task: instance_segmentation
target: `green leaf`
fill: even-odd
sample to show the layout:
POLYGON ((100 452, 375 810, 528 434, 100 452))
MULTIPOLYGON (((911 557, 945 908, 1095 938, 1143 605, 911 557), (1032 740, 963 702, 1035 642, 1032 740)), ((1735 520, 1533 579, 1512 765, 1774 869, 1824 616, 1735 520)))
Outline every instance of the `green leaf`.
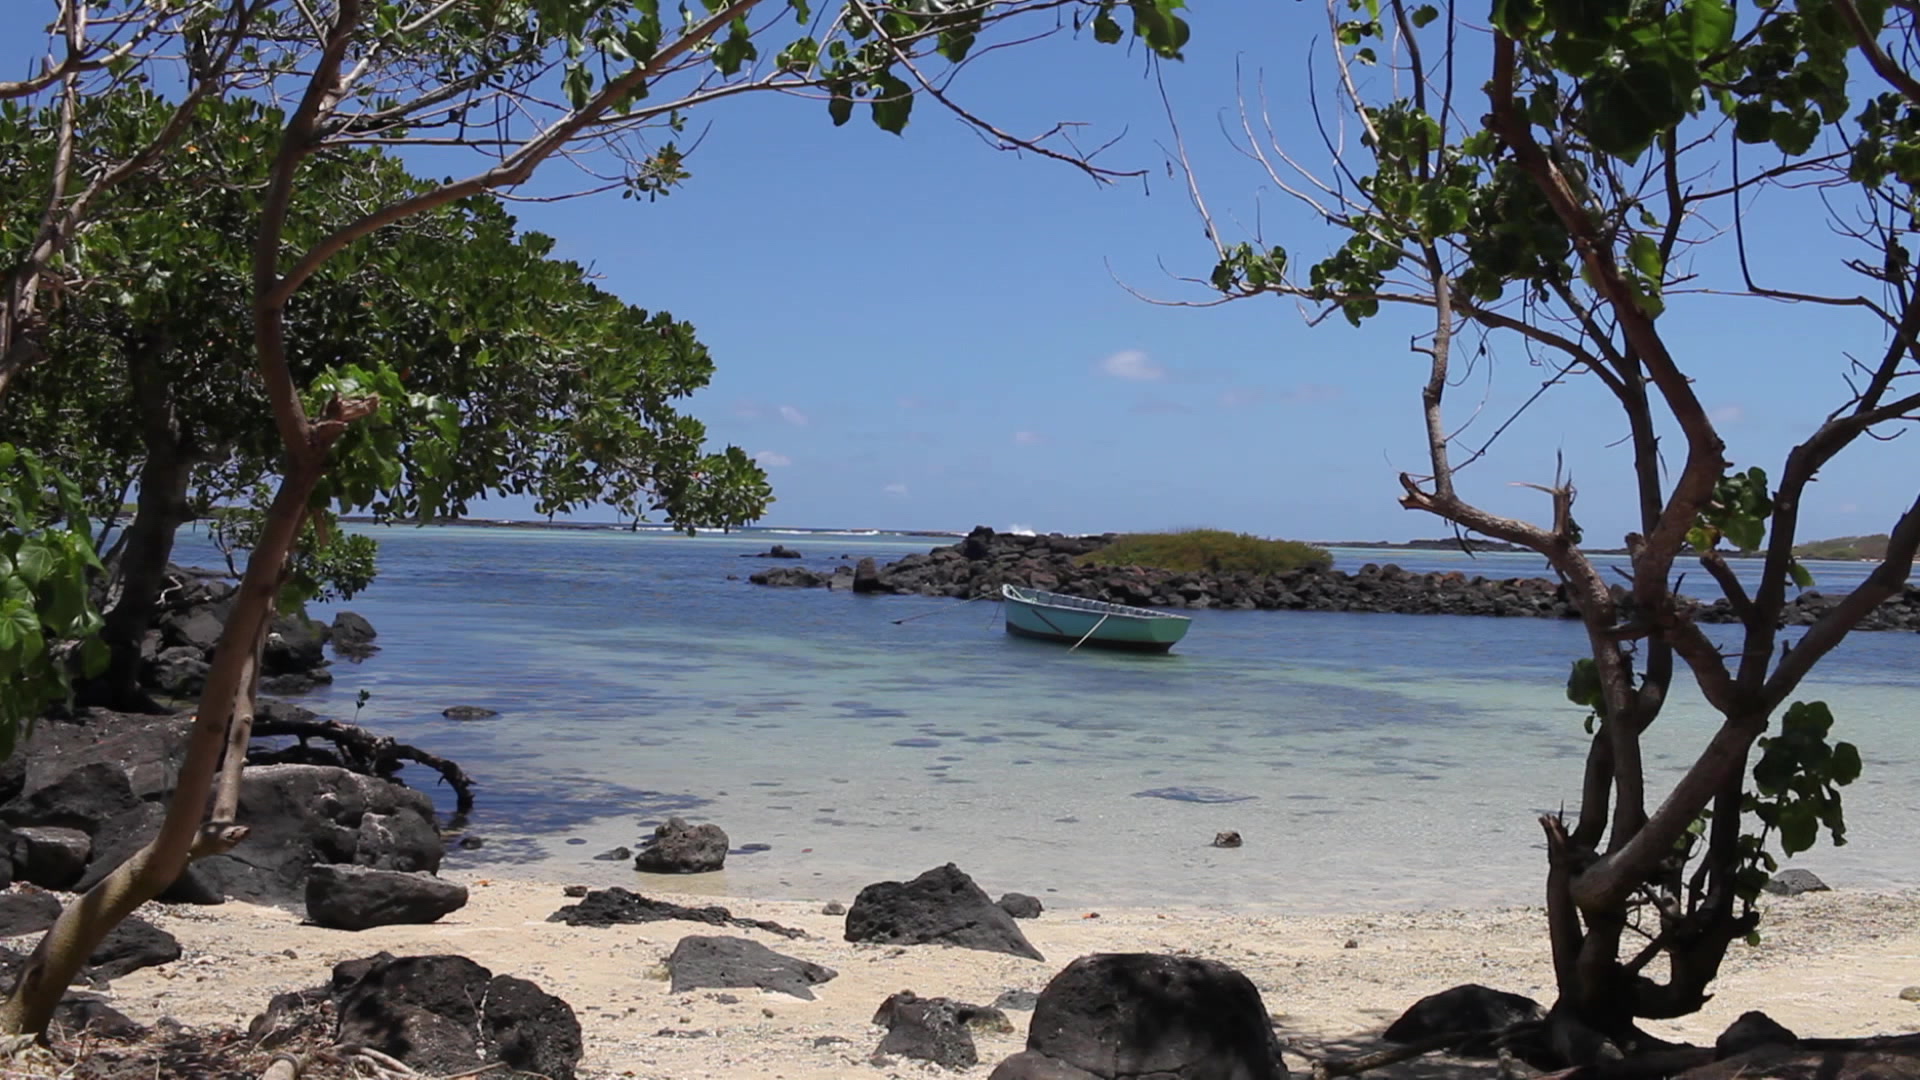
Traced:
POLYGON ((743 16, 730 22, 728 35, 714 50, 714 65, 724 75, 736 75, 746 64, 758 59, 757 48, 752 39, 752 30, 743 16))
POLYGON ((1658 244, 1651 235, 1643 234, 1635 234, 1630 241, 1628 247, 1628 254, 1630 262, 1648 281, 1657 285, 1661 281, 1664 267, 1658 244))
POLYGON ((1862 759, 1856 745, 1846 742, 1834 744, 1833 753, 1828 766, 1828 774, 1832 783, 1838 786, 1847 786, 1859 778, 1863 769, 1862 759))
POLYGON ((1787 569, 1791 578, 1798 587, 1802 589, 1812 588, 1815 584, 1814 579, 1810 571, 1796 559, 1789 560, 1787 569))
POLYGON ((897 135, 902 133, 911 115, 914 99, 911 86, 888 71, 876 76, 874 84, 876 92, 872 100, 872 114, 874 122, 881 129, 897 135))
POLYGON ((1723 0, 1686 0, 1682 8, 1680 21, 1686 32, 1686 47, 1694 60, 1705 59, 1725 49, 1732 43, 1735 26, 1735 16, 1731 6, 1723 0))
POLYGON ((1413 10, 1410 17, 1412 24, 1417 28, 1423 28, 1438 18, 1440 13, 1434 5, 1428 4, 1423 4, 1413 10))
POLYGON ((38 630, 38 620, 32 611, 16 600, 10 600, 0 605, 0 652, 13 652, 18 649, 27 634, 38 630))
POLYGON ((1740 142, 1752 145, 1772 141, 1773 115, 1771 104, 1766 100, 1742 100, 1734 109, 1734 137, 1740 142))
POLYGON ((31 587, 38 587, 53 571, 55 558, 42 541, 29 536, 13 556, 14 572, 31 587))
POLYGON ((1116 44, 1123 38, 1123 29, 1117 21, 1113 19, 1109 8, 1103 7, 1095 16, 1093 22, 1093 34, 1096 41, 1103 44, 1116 44))
POLYGON ((828 112, 834 126, 843 126, 850 120, 854 103, 849 83, 844 82, 827 84, 831 95, 828 101, 828 112))

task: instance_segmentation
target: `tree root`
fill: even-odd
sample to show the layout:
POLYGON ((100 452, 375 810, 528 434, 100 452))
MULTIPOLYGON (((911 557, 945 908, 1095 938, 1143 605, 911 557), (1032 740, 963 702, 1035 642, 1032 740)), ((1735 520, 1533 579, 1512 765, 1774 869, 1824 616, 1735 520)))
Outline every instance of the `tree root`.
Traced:
POLYGON ((336 1047, 343 1059, 364 1070, 375 1080, 470 1080, 505 1068, 505 1062, 495 1062, 462 1072, 440 1076, 421 1073, 395 1058, 369 1047, 353 1045, 336 1047))
POLYGON ((456 763, 388 736, 377 735, 359 726, 328 719, 306 720, 260 716, 253 723, 253 736, 292 736, 304 745, 309 739, 318 738, 333 743, 348 768, 371 775, 386 776, 397 770, 404 762, 411 761, 435 770, 455 792, 457 813, 464 816, 473 810, 475 781, 456 763))
POLYGON ((1441 1034, 1372 1053, 1346 1058, 1330 1058, 1313 1061, 1311 1069, 1312 1080, 1323 1080, 1354 1075, 1453 1047, 1475 1036, 1475 1032, 1456 1032, 1441 1034))

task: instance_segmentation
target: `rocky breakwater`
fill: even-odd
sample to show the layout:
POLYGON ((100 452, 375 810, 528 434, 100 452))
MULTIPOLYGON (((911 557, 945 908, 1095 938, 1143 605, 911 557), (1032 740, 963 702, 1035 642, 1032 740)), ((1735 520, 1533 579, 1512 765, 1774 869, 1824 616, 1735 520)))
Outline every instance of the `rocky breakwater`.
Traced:
MULTIPOLYGON (((1269 574, 1188 572, 1089 565, 1082 558, 1116 540, 1116 534, 1085 536, 1000 534, 985 526, 974 529, 963 541, 905 557, 882 568, 859 591, 966 599, 997 595, 1004 583, 1118 603, 1163 608, 1262 610, 1453 615, 1573 619, 1579 617, 1562 584, 1545 578, 1493 578, 1456 572, 1413 573, 1391 564, 1367 564, 1355 572, 1306 569, 1269 574)), ((854 574, 843 564, 825 572, 798 565, 768 569, 749 576, 753 584, 777 587, 852 587, 854 574)), ((1864 619, 1863 630, 1920 630, 1920 590, 1911 586, 1864 619)), ((1808 625, 1840 600, 1811 590, 1788 602, 1781 618, 1786 625, 1808 625)), ((1702 622, 1737 621, 1726 600, 1698 605, 1696 616, 1702 622)), ((1626 591, 1616 585, 1615 598, 1625 600, 1626 591)))

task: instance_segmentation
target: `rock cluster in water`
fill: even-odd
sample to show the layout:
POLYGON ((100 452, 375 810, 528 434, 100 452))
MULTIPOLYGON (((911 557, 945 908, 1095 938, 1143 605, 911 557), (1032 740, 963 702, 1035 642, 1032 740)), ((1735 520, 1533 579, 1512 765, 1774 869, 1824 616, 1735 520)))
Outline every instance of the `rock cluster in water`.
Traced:
MULTIPOLYGON (((1116 534, 1074 537, 999 534, 983 525, 960 542, 905 557, 882 568, 856 591, 961 598, 996 597, 1004 583, 1118 603, 1163 608, 1207 608, 1524 617, 1571 619, 1579 617, 1563 585, 1544 578, 1490 578, 1458 572, 1413 573, 1391 564, 1367 564, 1356 572, 1308 569, 1269 574, 1189 572, 1083 565, 1079 559, 1115 540, 1116 534)), ((855 569, 843 564, 826 573, 801 566, 784 566, 753 573, 748 580, 761 586, 855 588, 855 569)), ((1857 630, 1920 630, 1920 589, 1911 585, 1863 619, 1857 630)), ((1810 590, 1788 601, 1781 616, 1784 625, 1809 625, 1841 601, 1810 590)), ((1737 622, 1730 605, 1723 599, 1697 605, 1694 618, 1703 623, 1737 622)), ((1625 599, 1625 589, 1615 586, 1616 599, 1625 599)))
MULTIPOLYGON (((194 698, 203 689, 216 646, 233 603, 234 585, 212 572, 170 565, 165 600, 141 644, 143 686, 174 698, 194 698)), ((357 660, 378 649, 372 643, 377 633, 366 619, 352 612, 340 612, 331 625, 294 613, 276 615, 262 654, 262 692, 279 695, 299 694, 333 681, 324 647, 331 641, 337 654, 357 660)))

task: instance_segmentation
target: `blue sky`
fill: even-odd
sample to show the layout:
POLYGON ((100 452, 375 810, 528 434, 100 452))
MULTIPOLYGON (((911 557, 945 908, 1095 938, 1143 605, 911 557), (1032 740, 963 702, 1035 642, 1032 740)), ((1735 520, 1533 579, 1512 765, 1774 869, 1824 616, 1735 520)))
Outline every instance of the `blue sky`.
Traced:
MULTIPOLYGON (((1168 172, 1169 128, 1152 71, 1138 51, 1061 38, 994 54, 974 63, 954 87, 960 101, 1012 131, 1039 132, 1062 120, 1085 123, 1088 142, 1123 136, 1103 162, 1150 170, 1146 179, 1099 187, 1065 165, 998 152, 926 101, 901 138, 856 121, 835 130, 819 102, 758 96, 716 103, 682 189, 653 204, 608 197, 519 207, 522 225, 549 233, 628 301, 693 321, 719 365, 713 384, 689 403, 718 443, 737 443, 766 464, 777 494, 769 525, 964 529, 978 523, 1077 532, 1205 525, 1317 540, 1443 536, 1441 523, 1397 507, 1398 471, 1424 472, 1419 393, 1426 361, 1406 350, 1419 318, 1383 317, 1356 331, 1336 317, 1310 329, 1292 303, 1266 298, 1206 309, 1153 306, 1121 286, 1176 300, 1209 298, 1170 275, 1206 276, 1213 256, 1180 178, 1168 172)), ((1315 3, 1206 4, 1184 62, 1160 69, 1210 205, 1230 241, 1260 232, 1306 259, 1328 248, 1328 235, 1228 143, 1237 87, 1264 76, 1277 141, 1317 164, 1326 160, 1306 99, 1310 53, 1325 88, 1325 10, 1315 3)), ((1844 398, 1844 352, 1871 356, 1882 339, 1859 318, 1827 311, 1703 295, 1676 299, 1662 326, 1728 441, 1734 462, 1776 470, 1787 449, 1844 398)), ((1582 492, 1576 511, 1592 541, 1612 546, 1631 524, 1624 430, 1599 386, 1577 379, 1546 394, 1461 481, 1463 494, 1503 513, 1541 517, 1544 498, 1513 483, 1550 481, 1560 453, 1582 492)), ((1901 440, 1858 448, 1822 478, 1802 515, 1805 537, 1883 531, 1912 496, 1913 455, 1901 440)), ((1811 201, 1748 228, 1755 272, 1802 285, 1835 284, 1838 246, 1811 201)), ((1544 377, 1509 340, 1453 392, 1455 423, 1481 408, 1471 433, 1491 431, 1544 377)), ((1694 268, 1728 286, 1728 255, 1713 254, 1694 268)), ((486 514, 523 516, 527 507, 501 499, 486 514)))

